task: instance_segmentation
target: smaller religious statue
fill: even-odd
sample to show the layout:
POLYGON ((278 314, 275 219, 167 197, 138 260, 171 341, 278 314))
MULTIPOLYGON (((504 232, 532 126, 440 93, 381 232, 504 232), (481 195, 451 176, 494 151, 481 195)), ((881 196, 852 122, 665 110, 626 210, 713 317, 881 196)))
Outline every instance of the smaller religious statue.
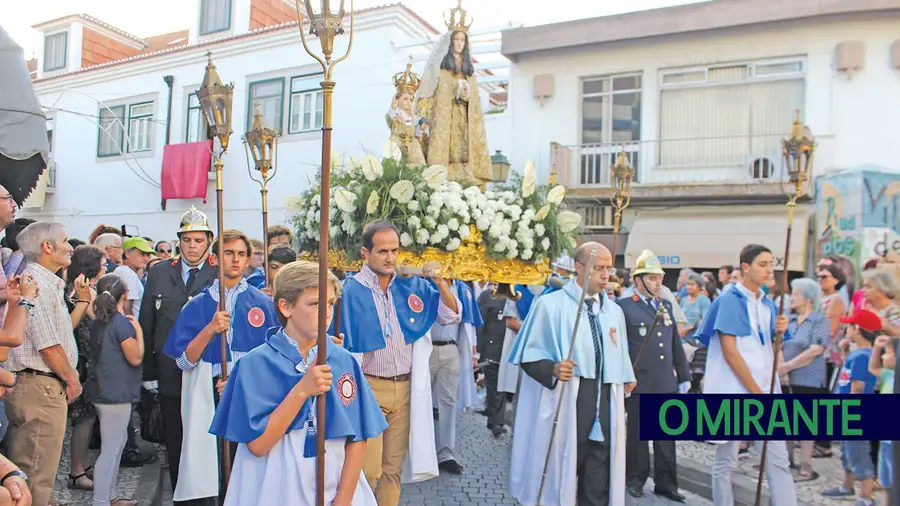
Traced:
POLYGON ((426 162, 421 143, 423 136, 427 135, 427 125, 416 117, 413 107, 415 95, 420 83, 420 77, 411 70, 412 64, 412 56, 405 71, 397 74, 392 78, 396 90, 391 107, 386 117, 391 133, 390 139, 396 143, 400 148, 406 163, 413 166, 425 166, 426 162))
POLYGON ((428 124, 429 132, 423 143, 428 165, 447 165, 450 179, 465 184, 482 185, 492 180, 492 170, 478 85, 470 52, 468 32, 473 20, 462 7, 460 0, 457 7, 450 10, 446 23, 448 31, 439 38, 426 64, 418 94, 416 109, 428 124))

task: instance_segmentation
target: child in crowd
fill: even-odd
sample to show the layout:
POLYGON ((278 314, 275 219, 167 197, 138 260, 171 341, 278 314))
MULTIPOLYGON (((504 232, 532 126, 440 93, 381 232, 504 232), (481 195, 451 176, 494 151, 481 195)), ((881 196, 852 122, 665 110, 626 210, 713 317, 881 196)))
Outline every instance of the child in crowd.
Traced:
POLYGON ((326 365, 317 366, 318 300, 320 288, 328 291, 328 319, 330 323, 341 283, 329 271, 327 288, 318 286, 318 264, 301 261, 288 264, 280 270, 274 284, 274 301, 281 328, 271 330, 265 344, 248 353, 235 367, 220 400, 210 432, 238 444, 224 506, 254 506, 260 504, 280 504, 288 497, 296 506, 313 506, 316 502, 316 403, 322 398, 326 404, 325 504, 338 506, 376 506, 375 496, 361 472, 366 439, 377 438, 388 426, 358 363, 348 351, 329 338, 326 351, 326 365))
POLYGON ((92 325, 94 370, 88 376, 84 389, 85 398, 93 403, 99 417, 101 441, 101 449, 95 465, 93 499, 93 506, 135 506, 139 503, 135 500, 115 499, 119 465, 127 437, 127 430, 132 411, 132 405, 140 400, 142 373, 141 365, 144 354, 144 345, 141 327, 133 316, 124 316, 124 306, 128 292, 128 284, 116 274, 106 274, 99 279, 96 286, 97 295, 93 304, 94 319, 92 325))
MULTIPOLYGON (((843 362, 834 393, 848 395, 870 394, 874 392, 879 378, 869 371, 869 364, 873 351, 873 343, 882 329, 881 318, 870 310, 862 310, 852 316, 840 318, 842 323, 847 324, 846 333, 847 337, 840 342, 843 362), (851 343, 856 349, 850 351, 851 343)), ((870 445, 868 441, 842 441, 841 446, 841 458, 844 471, 844 480, 842 485, 822 492, 822 496, 835 498, 842 497, 851 497, 855 495, 854 488, 855 481, 861 481, 861 487, 856 506, 875 506, 872 497, 874 486, 874 466, 870 453, 870 445)))
MULTIPOLYGON (((894 394, 894 368, 896 359, 895 352, 896 342, 886 335, 881 335, 876 338, 872 354, 869 363, 869 372, 879 378, 880 384, 879 394, 894 394)), ((890 496, 892 484, 893 470, 892 442, 882 440, 879 445, 878 468, 878 476, 886 495, 885 506, 890 506, 890 496)))

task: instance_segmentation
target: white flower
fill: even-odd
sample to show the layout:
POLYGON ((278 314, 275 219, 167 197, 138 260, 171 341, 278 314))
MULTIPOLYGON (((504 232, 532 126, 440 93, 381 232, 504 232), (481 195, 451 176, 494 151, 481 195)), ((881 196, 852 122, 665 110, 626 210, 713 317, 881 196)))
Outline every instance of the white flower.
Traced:
POLYGON ((416 230, 415 234, 416 238, 416 243, 421 244, 426 244, 430 237, 429 231, 423 228, 419 228, 421 229, 416 230))
POLYGON ((336 237, 340 235, 341 231, 341 227, 337 225, 334 225, 330 227, 330 234, 332 237, 336 237))
POLYGON ((375 213, 378 209, 380 201, 378 192, 373 191, 370 196, 367 202, 366 211, 367 215, 375 213))
POLYGON ((521 257, 524 260, 530 260, 533 256, 533 252, 531 249, 527 249, 522 252, 521 257))
POLYGON ((528 161, 525 166, 522 187, 522 197, 526 198, 531 196, 534 192, 536 188, 536 184, 535 167, 533 161, 528 161))
POLYGON ((485 217, 481 217, 483 218, 479 218, 476 222, 476 228, 481 231, 485 231, 486 230, 491 226, 491 222, 489 218, 485 217))
POLYGON ((469 226, 465 224, 462 224, 458 229, 458 233, 460 237, 460 238, 464 240, 469 238, 471 236, 471 232, 469 226))
POLYGON ((332 150, 331 155, 331 161, 330 165, 332 171, 343 167, 343 156, 336 151, 332 150))
POLYGON ((413 211, 417 211, 420 209, 420 205, 418 201, 416 200, 411 200, 408 204, 408 208, 413 211))
POLYGON ((355 194, 348 190, 343 188, 336 188, 334 194, 334 202, 338 209, 344 212, 349 213, 354 212, 357 208, 354 203, 357 197, 355 194))
POLYGON ((401 244, 403 247, 407 247, 413 244, 413 238, 407 233, 405 232, 401 234, 400 239, 401 244))
POLYGON ((461 243, 460 239, 456 238, 452 238, 448 243, 446 247, 447 252, 448 251, 454 251, 458 249, 460 247, 461 243))
POLYGON ((569 211, 561 211, 558 216, 557 219, 560 229, 564 233, 568 233, 574 231, 579 225, 581 221, 581 216, 576 213, 569 211))
POLYGON ((408 223, 411 228, 415 229, 419 228, 421 224, 421 219, 417 216, 410 216, 408 219, 408 223))
POLYGON ((548 203, 555 205, 561 204, 565 196, 566 191, 565 187, 561 185, 557 185, 550 190, 547 195, 546 199, 548 203))
POLYGON ((445 237, 449 234, 450 230, 450 228, 446 225, 442 224, 437 227, 438 232, 441 236, 445 237))
POLYGON ((424 224, 426 228, 431 229, 435 228, 436 226, 436 220, 431 216, 426 216, 423 221, 424 224))
POLYGON ((361 167, 365 178, 369 181, 374 181, 383 176, 383 168, 381 162, 376 158, 372 156, 369 156, 362 161, 361 167))
POLYGON ((382 156, 386 159, 392 159, 397 162, 400 162, 402 158, 402 151, 399 145, 398 145, 392 140, 388 140, 383 146, 383 151, 382 156))
POLYGON ((513 249, 510 249, 506 256, 507 256, 508 259, 513 259, 517 257, 519 255, 518 254, 517 250, 513 249))
POLYGON ((541 246, 542 246, 544 250, 549 250, 551 245, 551 243, 550 239, 545 237, 541 242, 541 246))
POLYGON ((415 187, 409 180, 400 180, 393 184, 390 190, 390 196, 401 204, 405 204, 411 201, 415 194, 415 187))
POLYGON ((534 231, 537 236, 544 236, 546 230, 545 229, 544 225, 540 223, 539 223, 534 226, 534 231))
POLYGON ((546 204, 536 213, 535 218, 534 216, 535 221, 542 221, 546 218, 549 213, 551 209, 550 205, 546 204))
POLYGON ((512 251, 517 249, 519 245, 517 241, 513 240, 509 240, 508 244, 507 242, 508 249, 512 251))
POLYGON ((448 167, 441 165, 432 165, 424 170, 422 173, 422 179, 429 185, 437 185, 446 181, 448 176, 448 167))

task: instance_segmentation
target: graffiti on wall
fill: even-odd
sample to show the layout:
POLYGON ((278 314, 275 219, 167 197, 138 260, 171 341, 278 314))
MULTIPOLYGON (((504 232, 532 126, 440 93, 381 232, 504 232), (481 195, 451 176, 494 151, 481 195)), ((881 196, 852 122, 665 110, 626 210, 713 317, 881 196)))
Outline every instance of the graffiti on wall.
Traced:
POLYGON ((900 174, 894 174, 878 172, 868 172, 863 174, 862 188, 863 222, 864 228, 861 257, 866 259, 878 256, 883 256, 890 252, 900 253, 900 174))

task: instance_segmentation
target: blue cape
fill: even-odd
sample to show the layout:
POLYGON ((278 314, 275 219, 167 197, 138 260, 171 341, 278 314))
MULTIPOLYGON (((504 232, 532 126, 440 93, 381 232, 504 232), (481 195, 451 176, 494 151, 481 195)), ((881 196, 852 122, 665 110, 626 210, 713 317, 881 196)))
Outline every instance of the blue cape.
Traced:
MULTIPOLYGON (((248 352, 265 342, 267 330, 278 325, 273 300, 249 285, 244 292, 238 294, 231 320, 233 334, 231 348, 228 353, 228 360, 232 361, 231 350, 238 352, 248 352)), ((186 303, 170 332, 163 351, 167 355, 176 359, 184 353, 188 345, 211 321, 218 308, 218 304, 209 293, 209 289, 206 289, 186 303)), ((201 358, 205 362, 213 364, 221 363, 221 337, 218 333, 210 341, 201 358)))
POLYGON ((465 323, 470 324, 476 327, 480 327, 484 325, 482 315, 474 295, 474 291, 464 282, 457 280, 454 282, 461 305, 461 323, 465 323))
MULTIPOLYGON (((291 390, 304 376, 296 369, 303 359, 298 350, 288 341, 289 337, 279 328, 270 330, 266 343, 250 352, 236 364, 220 399, 209 432, 230 441, 241 443, 251 443, 264 433, 271 414, 289 394, 291 390)), ((333 380, 331 390, 325 394, 326 428, 326 439, 350 438, 354 443, 376 437, 387 429, 387 423, 358 363, 349 352, 327 339, 326 362, 332 368, 333 380)), ((285 433, 302 429, 310 414, 311 401, 307 400, 285 433)))
POLYGON ((521 294, 520 299, 516 303, 520 321, 524 321, 527 316, 536 297, 527 285, 517 284, 513 286, 515 291, 521 294))
MULTIPOLYGON (((344 283, 341 299, 341 310, 340 330, 344 335, 344 347, 351 352, 356 353, 372 352, 386 347, 383 325, 379 318, 372 290, 362 284, 354 278, 348 278, 344 283)), ((436 321, 440 302, 439 292, 432 282, 420 277, 405 278, 395 277, 389 288, 399 323, 406 343, 411 344, 426 334, 436 321)), ((333 332, 334 321, 328 331, 333 332)))
MULTIPOLYGON (((742 290, 735 288, 726 291, 712 302, 694 337, 704 345, 708 347, 711 339, 721 334, 743 337, 751 336, 752 332, 747 307, 748 299, 742 290)), ((764 297, 763 303, 770 309, 771 318, 769 332, 770 338, 775 335, 775 322, 778 314, 778 310, 773 301, 768 297, 764 297)), ((759 331, 759 338, 762 344, 765 344, 765 335, 759 331)), ((789 331, 785 331, 784 340, 788 340, 792 337, 789 331)))
POLYGON ((246 278, 247 283, 251 286, 260 290, 266 287, 266 279, 265 275, 263 271, 258 269, 259 270, 254 271, 251 275, 246 278))

